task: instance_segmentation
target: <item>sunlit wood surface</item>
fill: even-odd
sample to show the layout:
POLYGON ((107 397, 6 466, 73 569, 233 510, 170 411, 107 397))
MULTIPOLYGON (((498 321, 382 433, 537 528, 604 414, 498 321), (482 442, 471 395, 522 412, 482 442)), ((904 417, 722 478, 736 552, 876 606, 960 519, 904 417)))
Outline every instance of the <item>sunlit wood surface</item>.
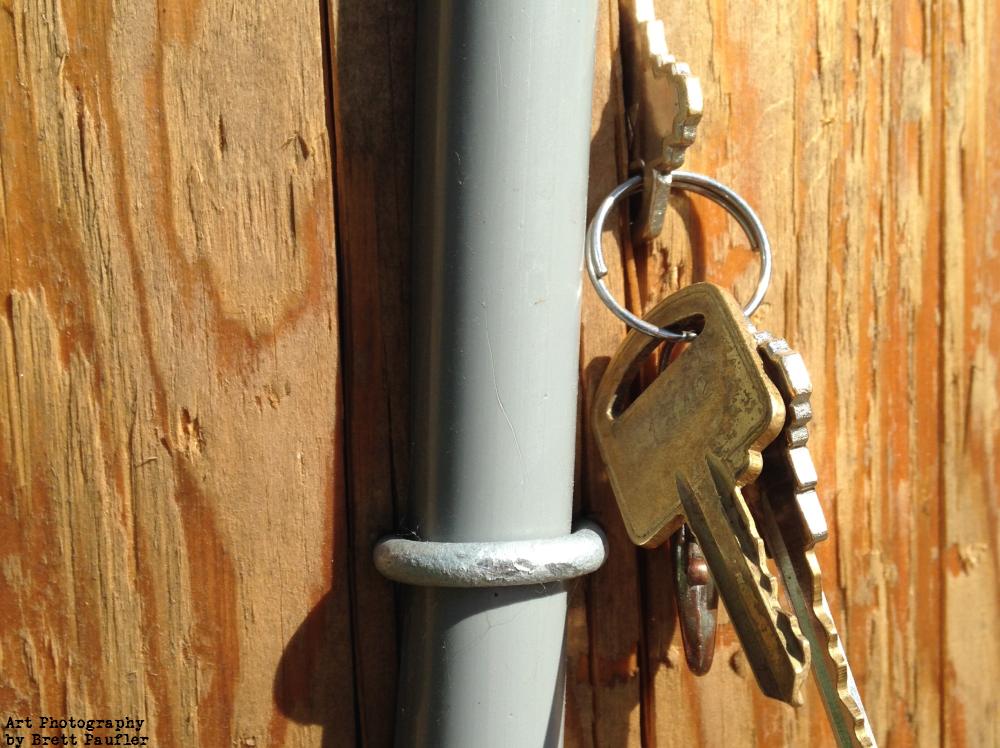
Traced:
MULTIPOLYGON (((406 3, 188 0, 166 3, 89 0, 0 0, 0 549, 0 714, 142 715, 157 745, 388 745, 392 735, 397 656, 396 593, 370 566, 371 544, 392 528, 407 489, 409 251, 415 9, 406 3)), ((730 183, 757 208, 776 249, 774 284, 756 320, 803 352, 815 383, 811 440, 832 538, 819 549, 829 597, 882 746, 1000 746, 1000 567, 996 487, 1000 482, 1000 328, 1000 149, 991 130, 1000 119, 1000 11, 992 2, 692 3, 662 0, 670 47, 702 78, 706 112, 686 165, 730 183)), ((702 679, 686 672, 674 619, 667 554, 629 546, 586 423, 588 397, 625 330, 584 288, 577 506, 600 519, 613 543, 606 568, 574 587, 568 623, 567 745, 575 746, 832 746, 815 691, 799 711, 760 697, 728 623, 723 624, 714 669, 702 679)), ((608 235, 612 285, 639 311, 691 280, 709 279, 748 293, 757 266, 736 227, 716 208, 698 198, 678 201, 661 242, 638 248, 608 235)), ((600 2, 592 130, 590 209, 628 173, 617 4, 600 2)))

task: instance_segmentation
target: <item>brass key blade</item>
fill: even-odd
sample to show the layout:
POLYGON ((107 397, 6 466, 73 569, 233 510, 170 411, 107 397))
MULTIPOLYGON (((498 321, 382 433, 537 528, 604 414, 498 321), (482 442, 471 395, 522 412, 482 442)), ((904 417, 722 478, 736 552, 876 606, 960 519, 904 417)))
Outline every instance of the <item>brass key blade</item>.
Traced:
POLYGON ((802 704, 801 688, 807 671, 808 645, 801 635, 793 618, 781 610, 776 594, 776 582, 767 570, 763 546, 748 508, 725 467, 716 456, 708 454, 706 471, 697 471, 690 480, 681 474, 677 474, 677 487, 688 523, 700 544, 718 589, 761 690, 768 696, 795 705, 802 704))
POLYGON ((761 332, 756 335, 765 370, 786 402, 787 416, 781 435, 764 451, 764 471, 753 489, 757 499, 753 506, 768 549, 778 567, 801 629, 811 645, 813 675, 836 740, 844 748, 855 746, 876 747, 876 742, 822 586, 820 565, 813 549, 816 543, 827 537, 827 527, 815 488, 817 477, 807 446, 812 386, 804 361, 784 340, 774 339, 769 333, 761 332))
POLYGON ((779 521, 769 493, 762 490, 759 503, 759 516, 767 544, 778 567, 801 629, 809 643, 812 654, 811 669, 838 745, 844 748, 859 747, 878 748, 825 595, 822 590, 820 567, 814 551, 804 549, 798 540, 797 529, 779 521))

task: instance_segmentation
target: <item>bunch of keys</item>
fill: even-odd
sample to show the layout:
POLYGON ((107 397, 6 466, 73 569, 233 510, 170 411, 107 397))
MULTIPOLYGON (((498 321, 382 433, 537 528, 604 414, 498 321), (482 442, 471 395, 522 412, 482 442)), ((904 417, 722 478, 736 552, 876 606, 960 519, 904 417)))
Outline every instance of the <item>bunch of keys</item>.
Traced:
MULTIPOLYGON (((676 171, 702 112, 699 85, 686 66, 666 56, 666 44, 658 45, 649 69, 660 72, 666 109, 674 114, 661 128, 663 158, 642 158, 653 147, 647 142, 632 143, 644 172, 617 186, 599 206, 587 232, 587 269, 595 288, 607 307, 632 328, 611 361, 594 395, 594 433, 629 536, 636 544, 653 549, 672 538, 679 608, 686 656, 696 674, 708 671, 715 639, 714 597, 721 596, 759 687, 767 696, 800 706, 804 680, 811 671, 839 746, 877 746, 826 598, 814 546, 828 535, 816 488, 816 473, 807 447, 811 384, 803 359, 784 341, 753 327, 748 321, 764 298, 771 276, 771 250, 762 224, 750 206, 729 188, 703 175, 676 171), (600 243, 605 221, 621 200, 654 184, 661 193, 652 202, 663 202, 662 189, 682 188, 710 198, 737 219, 762 261, 754 297, 742 309, 728 292, 710 283, 697 283, 668 296, 641 319, 619 305, 603 282, 607 272, 600 243), (660 374, 632 401, 631 382, 654 349, 662 343, 660 374), (793 611, 782 608, 777 580, 769 571, 768 558, 773 559, 793 611)), ((645 198, 634 235, 641 240, 657 234, 663 215, 645 198)), ((651 15, 651 3, 638 0, 640 38, 646 43, 663 35, 662 24, 651 15)))

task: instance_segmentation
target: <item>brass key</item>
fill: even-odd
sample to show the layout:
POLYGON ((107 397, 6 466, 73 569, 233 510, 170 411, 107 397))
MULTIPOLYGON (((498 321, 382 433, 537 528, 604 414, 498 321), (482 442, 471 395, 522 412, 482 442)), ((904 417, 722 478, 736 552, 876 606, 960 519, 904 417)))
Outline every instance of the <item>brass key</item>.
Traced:
POLYGON ((699 332, 676 361, 667 367, 628 407, 621 407, 637 369, 658 341, 632 330, 616 353, 597 388, 594 416, 595 434, 630 538, 639 545, 655 548, 686 520, 697 538, 755 676, 764 694, 794 704, 802 703, 801 690, 810 652, 793 616, 781 610, 756 526, 738 487, 754 479, 762 468, 761 450, 777 435, 786 417, 781 397, 765 374, 745 317, 728 292, 705 282, 689 286, 664 300, 645 317, 649 323, 682 331, 695 329, 699 332))
POLYGON ((651 240, 662 233, 671 187, 671 172, 682 166, 687 148, 693 144, 703 108, 703 98, 699 79, 692 74, 688 65, 671 54, 667 46, 664 24, 657 16, 653 0, 624 0, 622 7, 623 66, 629 73, 625 82, 627 99, 632 101, 625 116, 630 132, 630 151, 633 168, 642 169, 643 189, 638 214, 634 223, 634 237, 639 242, 651 240))
POLYGON ((784 341, 762 332, 757 334, 758 345, 767 373, 775 383, 786 404, 787 418, 782 435, 765 450, 763 473, 752 489, 751 504, 758 519, 769 554, 775 561, 801 628, 810 643, 812 658, 812 673, 838 744, 843 748, 859 747, 876 748, 876 740, 868 719, 822 586, 821 570, 814 549, 815 544, 827 538, 827 526, 816 491, 817 475, 807 447, 808 427, 812 414, 810 402, 812 387, 803 359, 784 341))

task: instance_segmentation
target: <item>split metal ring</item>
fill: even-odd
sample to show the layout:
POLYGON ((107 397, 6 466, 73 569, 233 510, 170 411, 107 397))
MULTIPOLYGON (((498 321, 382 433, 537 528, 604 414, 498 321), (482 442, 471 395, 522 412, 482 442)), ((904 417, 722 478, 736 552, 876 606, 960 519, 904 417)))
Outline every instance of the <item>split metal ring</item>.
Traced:
MULTIPOLYGON (((671 175, 671 186, 707 197, 727 211, 739 224, 748 237, 751 247, 760 253, 760 270, 757 287, 752 297, 742 310, 748 318, 758 309, 769 287, 772 269, 772 255, 769 241, 762 223, 748 203, 730 188, 711 178, 697 173, 674 171, 671 175)), ((603 279, 608 273, 602 250, 602 234, 608 216, 621 200, 642 188, 643 178, 638 174, 615 187, 599 205, 587 229, 586 242, 586 261, 588 274, 599 296, 612 312, 629 326, 651 336, 674 341, 693 339, 697 334, 690 331, 678 332, 657 326, 645 321, 620 305, 608 289, 603 279)))

